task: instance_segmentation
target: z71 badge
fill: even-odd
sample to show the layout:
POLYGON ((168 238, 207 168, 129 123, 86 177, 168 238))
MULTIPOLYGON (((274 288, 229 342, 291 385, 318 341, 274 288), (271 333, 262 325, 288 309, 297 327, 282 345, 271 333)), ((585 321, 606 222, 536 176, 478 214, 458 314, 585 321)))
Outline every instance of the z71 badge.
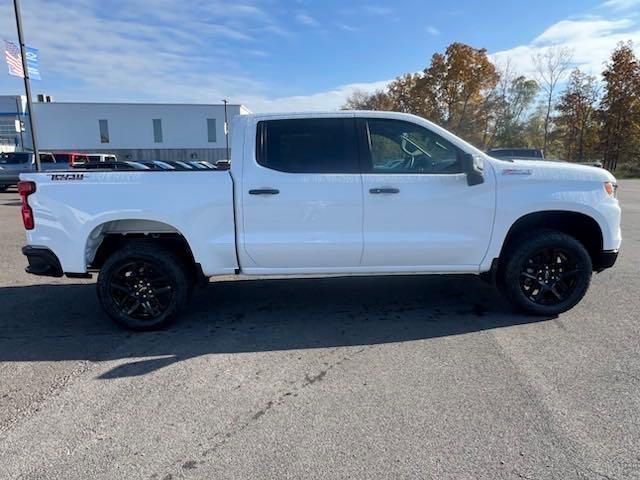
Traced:
POLYGON ((84 179, 84 174, 82 173, 63 173, 59 174, 50 174, 52 182, 53 181, 80 181, 84 179))

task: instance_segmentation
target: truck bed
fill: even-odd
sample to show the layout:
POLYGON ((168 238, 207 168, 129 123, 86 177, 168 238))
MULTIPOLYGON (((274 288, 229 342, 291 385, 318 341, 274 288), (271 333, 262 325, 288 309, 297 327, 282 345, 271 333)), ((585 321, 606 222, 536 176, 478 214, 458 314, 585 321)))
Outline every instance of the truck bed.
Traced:
POLYGON ((85 273, 105 235, 125 235, 130 232, 142 232, 149 235, 160 234, 179 234, 186 239, 196 261, 207 276, 233 273, 237 267, 233 203, 233 182, 229 171, 91 171, 69 170, 52 173, 31 173, 21 175, 21 180, 36 182, 36 192, 29 196, 28 201, 34 213, 35 229, 27 231, 28 245, 48 248, 59 258, 63 272, 71 273, 85 273))

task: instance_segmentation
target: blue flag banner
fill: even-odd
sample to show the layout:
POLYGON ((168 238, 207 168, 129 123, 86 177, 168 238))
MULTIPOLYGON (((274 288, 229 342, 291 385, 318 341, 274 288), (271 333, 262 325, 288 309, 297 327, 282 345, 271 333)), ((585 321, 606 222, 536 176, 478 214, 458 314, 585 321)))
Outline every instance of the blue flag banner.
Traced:
POLYGON ((41 80, 40 70, 39 63, 39 56, 38 49, 31 47, 27 46, 26 49, 27 70, 30 79, 35 80, 41 80))
MULTIPOLYGON (((15 42, 5 40, 5 57, 9 70, 9 74, 18 77, 24 78, 20 49, 19 45, 15 42)), ((30 79, 37 80, 41 80, 38 49, 26 46, 25 51, 27 68, 30 79)))

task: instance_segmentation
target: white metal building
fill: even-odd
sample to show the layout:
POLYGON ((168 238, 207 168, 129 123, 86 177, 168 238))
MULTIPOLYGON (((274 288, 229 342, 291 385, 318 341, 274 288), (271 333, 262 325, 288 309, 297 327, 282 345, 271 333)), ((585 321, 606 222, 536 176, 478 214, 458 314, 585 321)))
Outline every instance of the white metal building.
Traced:
MULTIPOLYGON (((183 160, 187 159, 218 160, 226 158, 226 148, 223 105, 185 104, 98 103, 34 102, 34 108, 38 145, 41 150, 52 151, 104 152, 115 153, 122 159, 143 160, 157 159, 162 160, 183 160)), ((6 124, 8 129, 17 118, 23 120, 26 130, 20 139, 20 133, 13 131, 13 142, 20 148, 31 149, 27 118, 22 97, 0 97, 0 125, 6 124)), ((243 105, 229 104, 226 109, 229 121, 236 115, 250 113, 243 105)))

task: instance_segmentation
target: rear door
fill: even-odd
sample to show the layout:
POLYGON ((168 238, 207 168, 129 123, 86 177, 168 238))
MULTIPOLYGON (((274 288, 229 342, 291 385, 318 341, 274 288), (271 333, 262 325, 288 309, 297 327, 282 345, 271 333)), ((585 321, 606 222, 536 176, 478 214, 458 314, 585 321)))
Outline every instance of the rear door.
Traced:
POLYGON ((256 138, 246 138, 242 180, 243 248, 241 252, 241 261, 247 272, 256 271, 331 272, 359 265, 362 252, 362 220, 363 212, 362 181, 359 169, 355 120, 352 116, 342 116, 335 118, 307 118, 258 121, 256 138))
POLYGON ((362 266, 381 270, 428 271, 476 271, 488 247, 492 229, 495 201, 494 180, 492 175, 485 174, 485 183, 469 187, 461 166, 462 150, 432 130, 417 124, 396 119, 370 118, 358 120, 363 144, 364 246, 362 266))

